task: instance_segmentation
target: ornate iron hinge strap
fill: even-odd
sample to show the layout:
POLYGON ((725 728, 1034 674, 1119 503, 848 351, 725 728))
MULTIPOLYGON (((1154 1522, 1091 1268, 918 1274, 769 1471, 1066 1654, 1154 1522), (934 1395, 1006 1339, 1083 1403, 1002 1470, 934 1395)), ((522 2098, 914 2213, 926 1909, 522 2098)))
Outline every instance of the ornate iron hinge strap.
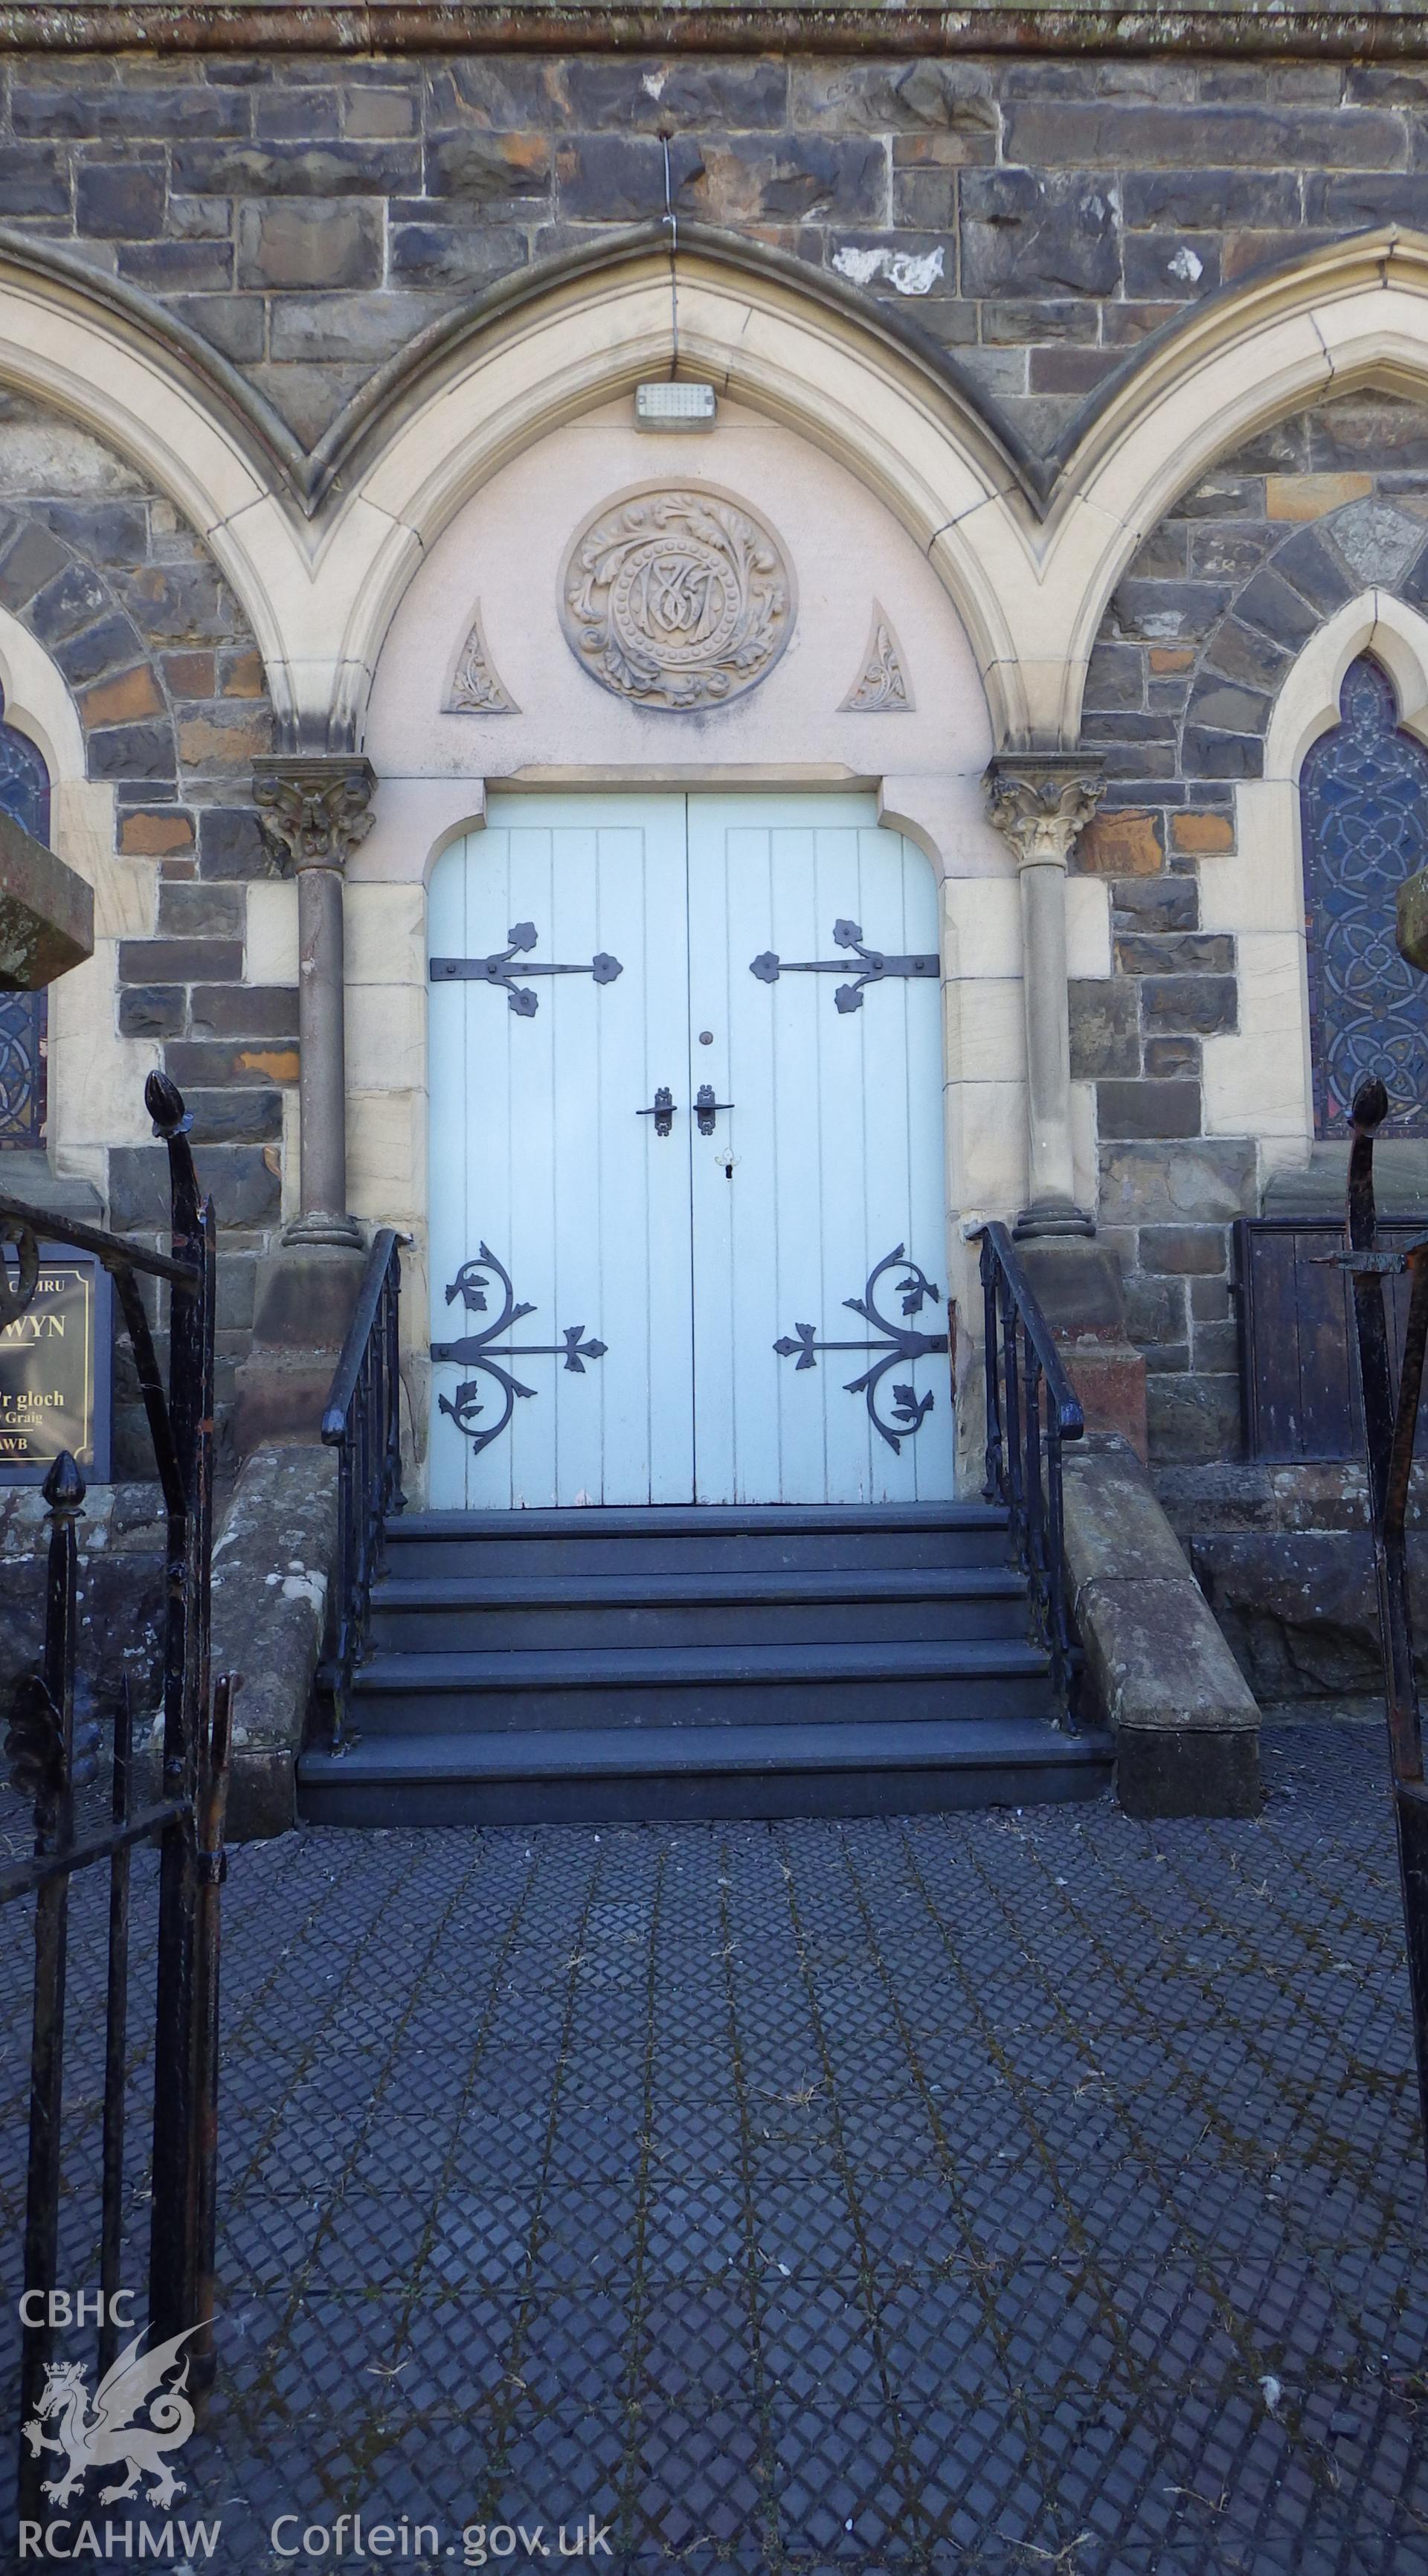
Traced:
POLYGON ((817 1352, 881 1352, 885 1355, 845 1387, 847 1392, 864 1395, 870 1421, 896 1454, 904 1436, 914 1436, 935 1405, 932 1391, 919 1398, 912 1383, 893 1384, 892 1423, 881 1418, 876 1400, 881 1382, 891 1368, 949 1349, 949 1333, 933 1335, 892 1322, 877 1310, 877 1289, 884 1274, 901 1266, 904 1276, 896 1283, 904 1318, 919 1313, 927 1301, 940 1302, 940 1293, 900 1244, 871 1271, 862 1297, 844 1300, 845 1306, 876 1327, 883 1339, 859 1341, 819 1341, 814 1325, 798 1323, 794 1338, 782 1337, 772 1346, 779 1357, 798 1354, 797 1370, 815 1368, 817 1352))
POLYGON ((528 1302, 516 1303, 510 1274, 483 1242, 477 1257, 464 1263, 444 1292, 448 1305, 459 1297, 470 1313, 485 1314, 490 1273, 501 1283, 502 1302, 499 1314, 484 1330, 454 1342, 429 1345, 433 1362, 456 1362, 478 1373, 458 1386, 453 1399, 441 1394, 438 1406, 472 1442, 476 1456, 500 1437, 511 1421, 516 1397, 532 1398, 538 1390, 523 1383, 501 1363, 519 1357, 560 1356, 568 1373, 585 1374, 585 1361, 602 1359, 608 1346, 596 1339, 586 1339, 584 1325, 563 1328, 561 1340, 555 1345, 518 1345, 492 1349, 500 1334, 537 1309, 528 1302), (477 1429, 483 1377, 494 1380, 502 1391, 503 1409, 499 1420, 489 1428, 477 1429))
MULTIPOLYGON (((836 1009, 843 1014, 862 1009, 865 988, 890 978, 937 979, 940 961, 935 953, 888 955, 864 944, 860 924, 841 918, 834 923, 833 938, 838 947, 854 952, 863 963, 856 980, 839 985, 834 996, 836 1009)), ((847 971, 845 959, 800 962, 784 961, 775 952, 765 952, 751 961, 750 973, 770 985, 786 973, 839 974, 847 971)))
POLYGON ((510 926, 507 949, 481 958, 433 957, 428 965, 431 982, 451 980, 484 981, 506 990, 510 1011, 522 1017, 533 1017, 538 1010, 538 995, 516 978, 589 974, 597 986, 613 983, 623 971, 621 961, 605 952, 597 953, 588 964, 529 962, 529 952, 535 948, 539 936, 535 923, 523 922, 510 926))

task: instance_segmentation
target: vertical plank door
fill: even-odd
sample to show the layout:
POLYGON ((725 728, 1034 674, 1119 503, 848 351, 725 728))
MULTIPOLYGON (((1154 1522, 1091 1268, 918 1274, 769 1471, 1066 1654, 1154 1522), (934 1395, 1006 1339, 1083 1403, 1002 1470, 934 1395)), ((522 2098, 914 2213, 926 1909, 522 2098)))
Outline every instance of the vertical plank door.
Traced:
POLYGON ((486 826, 442 854, 430 888, 432 1344, 475 1340, 475 1355, 433 1364, 430 1495, 434 1509, 690 1501, 693 1489, 689 1119, 679 1114, 668 1137, 645 1115, 660 1084, 687 1102, 687 938, 684 798, 544 797, 492 799, 486 826), (519 939, 507 964, 472 981, 445 977, 439 961, 498 959, 519 939), (529 1309, 495 1331, 508 1301, 529 1309), (522 971, 547 964, 579 970, 547 975, 522 971))
POLYGON ((940 1499, 954 1493, 954 1443, 948 1353, 900 1353, 898 1334, 947 1335, 941 1021, 936 884, 929 860, 902 836, 878 827, 872 799, 826 796, 689 799, 690 1101, 706 1083, 720 1104, 712 1138, 692 1134, 695 1409, 698 1498, 703 1501, 865 1502, 940 1499), (895 962, 877 979, 849 941, 855 924, 864 947, 895 962), (849 1385, 887 1361, 872 1398, 849 1385), (871 1320, 849 1310, 853 1297, 875 1309, 871 1320))

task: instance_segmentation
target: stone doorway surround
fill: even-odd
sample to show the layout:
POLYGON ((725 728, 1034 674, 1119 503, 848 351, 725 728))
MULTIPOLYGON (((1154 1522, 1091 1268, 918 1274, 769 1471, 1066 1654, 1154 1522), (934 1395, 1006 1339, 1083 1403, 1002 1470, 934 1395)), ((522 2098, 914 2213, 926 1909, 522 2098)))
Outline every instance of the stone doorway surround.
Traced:
MULTIPOLYGON (((664 789, 734 792, 877 790, 879 819, 925 849, 941 881, 948 1285, 964 1316, 976 1307, 975 1253, 961 1226, 982 1213, 1015 1217, 1027 1204, 1026 1017, 1021 978, 1022 908, 1013 849, 986 816, 984 781, 993 741, 982 684, 962 626, 920 552, 878 499, 804 439, 724 396, 712 436, 668 441, 636 432, 627 400, 610 401, 529 446, 471 499, 433 547, 395 617, 373 684, 366 740, 378 780, 374 828, 348 863, 349 1101, 354 1207, 385 1211, 413 1233, 414 1312, 424 1243, 426 964, 423 885, 440 850, 481 821, 487 793, 664 789), (715 531, 745 521, 781 566, 776 645, 756 683, 681 705, 681 693, 704 685, 687 671, 592 670, 582 638, 610 594, 589 575, 660 527, 664 562, 697 545, 700 508, 715 531), (873 706, 856 703, 874 615, 895 640, 896 675, 873 706)), ((1109 971, 1106 889, 1087 878, 1065 893, 1056 877, 1078 973, 1109 971)), ((1073 1157, 1069 1093, 1063 1077, 1061 1116, 1072 1186, 1087 1201, 1095 1189, 1089 1129, 1073 1157)), ((1063 966, 1051 991, 1052 1052, 1065 1065, 1063 966)), ((256 889, 276 933, 291 892, 256 889)), ((979 1429, 968 1412, 963 1469, 972 1472, 979 1429)))
MULTIPOLYGON (((909 705, 859 704, 861 680, 886 668, 874 608, 904 656, 915 651, 884 581, 868 585, 830 703, 830 724, 893 738, 893 753, 823 753, 816 774, 878 781, 887 819, 923 837, 951 884, 974 847, 997 898, 947 905, 948 1080, 960 1049, 1022 1081, 1025 1017, 1009 1032, 1009 992, 1025 954, 1056 957, 1059 900, 1024 884, 1007 923, 1012 857, 977 814, 971 779, 987 760, 1076 752, 1084 674, 1109 594, 1141 540, 1197 472, 1284 411, 1355 384, 1413 385, 1428 375, 1428 243, 1390 228, 1336 243, 1198 307, 1115 378, 1048 498, 952 373, 854 294, 747 242, 682 225, 679 252, 680 367, 716 383, 728 423, 796 439, 900 532, 960 642, 958 698, 981 709, 977 760, 964 739, 950 768, 960 796, 929 814, 906 789, 908 751, 931 703, 914 672, 909 705)), ((203 537, 249 619, 274 701, 277 753, 285 766, 376 752, 383 645, 462 512, 565 426, 625 403, 635 381, 671 365, 668 243, 646 227, 481 296, 390 369, 306 462, 260 398, 132 289, 86 274, 44 243, 10 236, 0 253, 7 382, 61 409, 145 471, 203 537)), ((335 1216, 376 1214, 383 1171, 412 1167, 412 1098, 400 1077, 411 1035, 391 1023, 373 1052, 362 1035, 365 990, 384 989, 393 925, 365 889, 401 882, 383 859, 380 782, 377 827, 350 870, 346 961, 352 1205, 335 1216)), ((1091 1089, 1069 1082, 1056 1007, 1047 1057, 1062 1176, 1070 1138, 1070 1205, 1093 1212, 1091 1089)), ((455 728, 522 727, 522 697, 479 618, 479 585, 443 687, 475 632, 496 655, 495 684, 467 652, 455 728), (482 711, 483 689, 514 703, 482 711)), ((245 975, 296 982, 290 889, 257 880, 251 885, 245 975)), ((975 1188, 976 1122, 948 1197, 964 1213, 1026 1204, 1025 1141, 1001 1135, 997 1192, 975 1188)), ((1064 898, 1069 976, 1107 971, 1075 962, 1078 937, 1106 942, 1104 889, 1070 884, 1064 898)), ((476 819, 489 762, 467 764, 462 812, 432 810, 423 867, 445 831, 476 819)), ((292 1137, 282 1155, 286 1215, 303 1212, 292 1137)), ((770 705, 797 665, 787 653, 746 706, 770 705)), ((779 784, 803 781, 785 742, 773 765, 779 784)), ((658 442, 643 442, 637 475, 652 476, 658 442)))

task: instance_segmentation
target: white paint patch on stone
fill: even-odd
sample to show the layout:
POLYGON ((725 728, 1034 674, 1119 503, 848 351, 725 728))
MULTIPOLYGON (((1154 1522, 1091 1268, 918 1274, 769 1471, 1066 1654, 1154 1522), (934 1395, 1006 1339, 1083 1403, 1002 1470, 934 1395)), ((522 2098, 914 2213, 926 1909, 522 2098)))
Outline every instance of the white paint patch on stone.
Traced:
POLYGON ((1199 280, 1203 274, 1203 261, 1186 245, 1182 245, 1168 263, 1169 273, 1186 283, 1193 283, 1199 280))
POLYGON ((909 296, 925 296, 944 272, 944 250, 939 246, 930 253, 919 255, 882 248, 870 249, 844 248, 835 253, 832 264, 837 271, 855 284, 866 286, 881 278, 891 284, 895 292, 909 296))
POLYGON ((322 1611, 326 1601, 327 1581, 323 1572, 315 1570, 286 1575, 282 1580, 282 1597, 289 1601, 304 1601, 316 1615, 322 1611))
POLYGON ((82 495, 143 492, 142 478, 119 457, 84 430, 21 395, 7 393, 0 397, 0 476, 7 491, 82 495))

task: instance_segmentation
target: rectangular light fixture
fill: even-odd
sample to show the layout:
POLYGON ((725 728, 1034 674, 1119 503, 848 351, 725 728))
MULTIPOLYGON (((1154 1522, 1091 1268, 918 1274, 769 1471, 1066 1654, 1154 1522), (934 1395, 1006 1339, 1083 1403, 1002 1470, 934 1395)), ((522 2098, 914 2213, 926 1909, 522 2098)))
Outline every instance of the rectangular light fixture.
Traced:
POLYGON ((691 432, 708 430, 714 425, 717 409, 715 388, 709 383, 657 381, 638 384, 635 393, 635 425, 638 430, 656 432, 691 432))

